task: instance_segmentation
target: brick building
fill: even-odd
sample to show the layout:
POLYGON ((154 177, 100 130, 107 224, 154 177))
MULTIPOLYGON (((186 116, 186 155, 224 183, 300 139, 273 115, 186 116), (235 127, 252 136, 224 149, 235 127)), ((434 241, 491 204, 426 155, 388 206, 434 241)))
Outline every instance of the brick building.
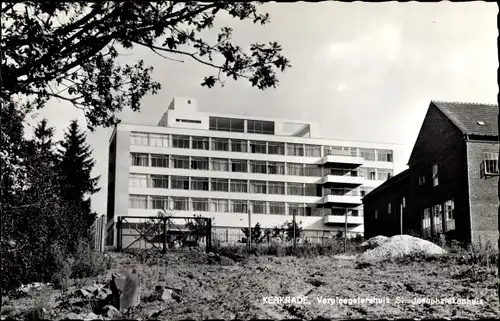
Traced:
POLYGON ((390 236, 400 233, 401 218, 400 214, 402 209, 403 233, 416 233, 423 236, 434 236, 445 235, 449 238, 464 242, 482 242, 489 241, 495 245, 498 239, 498 160, 499 154, 498 131, 498 105, 442 102, 432 101, 426 114, 408 163, 409 169, 392 178, 365 196, 363 200, 365 212, 365 237, 371 237, 379 234, 390 236))

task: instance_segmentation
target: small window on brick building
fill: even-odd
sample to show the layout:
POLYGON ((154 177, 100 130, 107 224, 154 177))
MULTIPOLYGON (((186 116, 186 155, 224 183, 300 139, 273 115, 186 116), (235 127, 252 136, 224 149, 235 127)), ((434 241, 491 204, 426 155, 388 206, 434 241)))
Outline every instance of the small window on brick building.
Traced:
POLYGON ((495 152, 484 152, 483 155, 483 160, 480 165, 480 174, 481 178, 487 178, 493 176, 498 176, 499 174, 499 153, 495 152))
POLYGON ((439 184, 438 169, 438 165, 436 164, 435 163, 432 167, 432 172, 433 186, 438 186, 439 184))
POLYGON ((455 215, 454 200, 449 200, 444 203, 445 219, 445 229, 446 231, 455 230, 455 215))
POLYGON ((426 177, 425 174, 419 174, 418 177, 418 184, 419 186, 424 185, 426 181, 426 177))

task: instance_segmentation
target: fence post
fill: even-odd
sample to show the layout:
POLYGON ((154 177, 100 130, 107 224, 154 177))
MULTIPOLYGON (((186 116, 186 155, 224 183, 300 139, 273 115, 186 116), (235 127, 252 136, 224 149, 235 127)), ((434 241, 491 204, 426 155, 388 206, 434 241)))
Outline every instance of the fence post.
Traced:
POLYGON ((207 222, 206 241, 206 251, 208 254, 211 250, 212 244, 212 223, 210 218, 207 218, 207 222))
POLYGON ((120 251, 122 250, 122 217, 118 217, 117 224, 117 250, 120 251))
POLYGON ((165 254, 166 254, 167 250, 166 244, 167 236, 167 229, 166 227, 167 219, 165 218, 162 219, 163 227, 163 246, 162 253, 165 254))

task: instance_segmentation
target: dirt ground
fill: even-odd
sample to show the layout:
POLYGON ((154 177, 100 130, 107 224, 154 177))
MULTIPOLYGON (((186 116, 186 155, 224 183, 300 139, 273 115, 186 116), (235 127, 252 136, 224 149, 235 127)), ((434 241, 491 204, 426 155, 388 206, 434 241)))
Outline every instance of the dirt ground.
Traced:
MULTIPOLYGON (((138 264, 137 259, 127 254, 113 253, 116 265, 106 276, 95 279, 83 280, 72 288, 96 282, 105 283, 114 271, 129 272, 135 267, 143 280, 140 306, 116 318, 135 319, 201 320, 206 319, 329 319, 429 319, 448 319, 463 318, 468 319, 499 318, 500 310, 496 289, 496 278, 494 270, 467 265, 451 265, 445 262, 420 260, 403 263, 387 262, 361 266, 349 258, 321 257, 312 258, 253 256, 235 262, 230 259, 210 263, 206 253, 186 253, 168 254, 164 259, 153 259, 146 263, 138 264), (173 299, 165 301, 148 299, 157 285, 165 285, 180 289, 173 299), (453 298, 459 301, 427 302, 420 301, 453 298), (378 302, 361 301, 361 299, 378 299, 378 302), (287 297, 299 301, 286 303, 287 297), (277 302, 281 298, 284 302, 277 302)), ((44 307, 43 317, 50 319, 65 319, 76 307, 58 304, 66 293, 49 288, 35 291, 24 297, 3 299, 2 319, 9 317, 16 319, 37 307, 44 307)), ((77 312, 91 311, 92 305, 79 307, 77 312)))

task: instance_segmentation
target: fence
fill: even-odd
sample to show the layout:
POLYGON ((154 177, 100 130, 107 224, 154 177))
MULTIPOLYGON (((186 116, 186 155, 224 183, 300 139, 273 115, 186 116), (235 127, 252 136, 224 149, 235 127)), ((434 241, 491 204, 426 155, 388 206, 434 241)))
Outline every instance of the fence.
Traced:
POLYGON ((106 227, 107 219, 105 215, 102 215, 96 219, 92 225, 90 229, 90 235, 93 241, 93 245, 94 249, 100 252, 104 252, 105 246, 106 231, 106 227))
POLYGON ((163 253, 167 253, 167 249, 173 249, 181 247, 201 247, 205 244, 205 251, 210 252, 212 244, 212 227, 210 218, 198 217, 172 217, 152 216, 148 217, 138 216, 119 216, 117 219, 117 251, 124 251, 131 248, 154 248, 163 253))

